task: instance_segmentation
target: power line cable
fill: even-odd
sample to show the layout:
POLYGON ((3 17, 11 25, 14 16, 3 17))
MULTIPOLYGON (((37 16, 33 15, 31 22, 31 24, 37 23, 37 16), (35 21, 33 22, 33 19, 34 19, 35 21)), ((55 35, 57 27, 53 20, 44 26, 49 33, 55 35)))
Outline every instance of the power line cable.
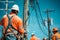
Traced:
POLYGON ((36 9, 35 9, 37 21, 39 26, 41 30, 44 35, 49 36, 45 33, 43 32, 45 31, 43 31, 39 22, 39 21, 36 9))
MULTIPOLYGON (((36 0, 36 4, 37 4, 40 16, 44 26, 44 23, 45 25, 42 15, 41 10, 40 9, 42 8, 40 8, 38 0, 36 0)), ((47 30, 46 26, 45 27, 47 30)))
POLYGON ((47 37, 48 35, 44 33, 39 22, 38 16, 36 11, 36 7, 34 3, 32 2, 31 4, 31 2, 30 0, 31 5, 30 3, 31 7, 35 10, 37 19, 38 21, 39 26, 43 34, 45 34, 47 37))
MULTIPOLYGON (((44 23, 43 17, 42 17, 41 10, 40 10, 40 7, 38 2, 38 0, 30 0, 30 4, 32 8, 34 9, 34 7, 36 8, 36 5, 37 5, 42 22, 44 26, 45 23, 44 23), (33 7, 33 6, 35 6, 33 7), (36 4, 35 3, 36 3, 36 4)), ((47 29, 46 26, 45 27, 47 29)))

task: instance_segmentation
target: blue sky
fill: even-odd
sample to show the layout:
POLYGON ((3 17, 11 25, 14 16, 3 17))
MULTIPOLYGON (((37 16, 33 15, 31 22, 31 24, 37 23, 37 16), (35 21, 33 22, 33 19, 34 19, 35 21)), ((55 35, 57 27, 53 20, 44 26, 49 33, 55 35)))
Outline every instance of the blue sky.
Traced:
MULTIPOLYGON (((40 8, 42 15, 43 19, 47 19, 47 16, 46 13, 44 13, 44 10, 46 10, 46 9, 54 9, 56 11, 49 13, 50 14, 50 18, 52 18, 53 19, 53 25, 51 25, 51 30, 52 30, 52 28, 57 27, 58 29, 60 29, 60 0, 38 0, 39 1, 40 8)), ((39 26, 37 21, 36 14, 34 10, 32 11, 32 8, 30 7, 29 11, 30 10, 30 16, 28 21, 29 24, 28 24, 28 37, 30 39, 31 36, 31 33, 35 33, 36 36, 39 37, 42 40, 43 37, 48 37, 45 34, 48 34, 48 30, 47 30, 47 27, 43 26, 42 21, 41 21, 41 18, 38 11, 37 11, 38 14, 39 22, 41 24, 41 28, 39 26), (41 28, 42 28, 43 32, 41 31, 41 28), (43 32, 45 32, 43 33, 43 32), (44 33, 46 33, 44 34, 44 33)), ((19 17, 23 19, 23 3, 25 2, 23 0, 15 0, 15 3, 12 3, 12 4, 11 3, 9 3, 9 8, 11 8, 13 4, 16 4, 19 5, 20 8, 20 10, 18 14, 19 17)), ((2 11, 0 10, 0 20, 5 13, 5 11, 2 11)), ((5 3, 0 3, 1 6, 0 6, 0 8, 5 8, 5 3)), ((10 11, 7 12, 10 13, 10 11)), ((8 0, 11 1, 11 0, 8 0)), ((2 0, 3 1, 3 0, 2 0)), ((12 0, 13 1, 13 0, 12 0)))

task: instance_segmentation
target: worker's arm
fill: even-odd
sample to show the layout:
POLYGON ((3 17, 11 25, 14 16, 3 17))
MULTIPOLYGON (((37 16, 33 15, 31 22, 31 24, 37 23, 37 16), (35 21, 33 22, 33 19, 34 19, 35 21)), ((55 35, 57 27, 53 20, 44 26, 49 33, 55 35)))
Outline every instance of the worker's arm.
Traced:
POLYGON ((5 18, 2 18, 1 23, 2 26, 4 26, 3 33, 4 35, 5 33, 5 28, 4 21, 5 23, 5 18))
POLYGON ((21 24, 19 28, 19 30, 20 34, 24 34, 25 31, 22 24, 20 23, 21 24))
POLYGON ((24 34, 25 31, 23 27, 21 28, 19 28, 19 30, 20 34, 24 34))
POLYGON ((8 19, 6 15, 2 18, 1 23, 1 25, 4 27, 3 32, 4 34, 5 32, 6 27, 8 24, 8 19))
POLYGON ((20 34, 24 34, 25 30, 24 31, 22 19, 18 18, 18 26, 19 32, 20 34))

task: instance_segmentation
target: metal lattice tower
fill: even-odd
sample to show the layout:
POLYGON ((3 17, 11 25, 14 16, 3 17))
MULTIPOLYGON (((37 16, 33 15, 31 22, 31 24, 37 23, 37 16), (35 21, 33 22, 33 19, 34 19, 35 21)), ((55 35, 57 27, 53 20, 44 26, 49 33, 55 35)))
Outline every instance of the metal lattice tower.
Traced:
POLYGON ((4 9, 0 9, 1 10, 5 10, 7 15, 7 10, 11 10, 9 9, 8 8, 8 3, 14 3, 14 1, 10 1, 6 0, 7 1, 0 1, 0 2, 5 3, 6 3, 6 8, 4 9))

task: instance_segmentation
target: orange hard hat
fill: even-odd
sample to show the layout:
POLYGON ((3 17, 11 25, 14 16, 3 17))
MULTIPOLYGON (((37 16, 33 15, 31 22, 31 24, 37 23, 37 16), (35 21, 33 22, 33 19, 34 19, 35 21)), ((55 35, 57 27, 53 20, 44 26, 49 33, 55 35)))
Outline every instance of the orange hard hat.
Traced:
POLYGON ((53 32, 58 31, 58 29, 57 28, 53 28, 53 32))

